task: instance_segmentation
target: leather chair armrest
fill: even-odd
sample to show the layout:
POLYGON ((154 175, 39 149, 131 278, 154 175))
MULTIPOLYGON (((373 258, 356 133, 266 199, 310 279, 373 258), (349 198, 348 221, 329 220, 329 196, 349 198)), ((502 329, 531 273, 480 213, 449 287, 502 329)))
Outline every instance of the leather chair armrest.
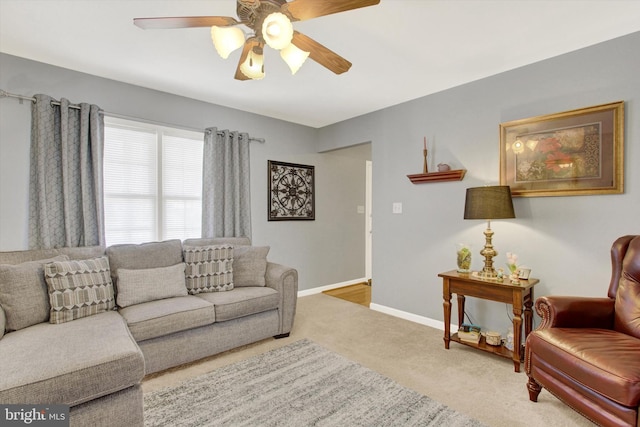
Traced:
POLYGON ((613 329, 614 319, 614 300, 607 298, 599 298, 564 296, 544 296, 537 299, 535 303, 536 312, 541 316, 542 321, 538 329, 557 327, 570 328, 592 328, 613 329))

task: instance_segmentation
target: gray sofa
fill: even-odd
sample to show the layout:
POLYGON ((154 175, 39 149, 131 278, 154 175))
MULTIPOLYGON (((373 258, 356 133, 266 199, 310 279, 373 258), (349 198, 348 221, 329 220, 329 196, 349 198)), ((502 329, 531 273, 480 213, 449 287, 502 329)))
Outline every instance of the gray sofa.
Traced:
POLYGON ((268 247, 254 247, 247 238, 176 240, 133 245, 115 245, 105 249, 100 247, 0 252, 0 404, 35 404, 62 403, 70 406, 71 426, 134 426, 143 424, 143 411, 141 381, 144 376, 267 338, 288 336, 292 327, 296 308, 298 279, 297 270, 267 261, 268 247), (232 274, 207 273, 201 262, 186 259, 221 246, 232 249, 232 274), (75 296, 82 300, 68 303, 65 287, 54 297, 52 283, 95 281, 102 282, 75 296), (93 260, 108 259, 108 269, 102 269, 93 260), (214 284, 212 277, 229 280, 214 284), (205 289, 201 277, 207 277, 205 289))

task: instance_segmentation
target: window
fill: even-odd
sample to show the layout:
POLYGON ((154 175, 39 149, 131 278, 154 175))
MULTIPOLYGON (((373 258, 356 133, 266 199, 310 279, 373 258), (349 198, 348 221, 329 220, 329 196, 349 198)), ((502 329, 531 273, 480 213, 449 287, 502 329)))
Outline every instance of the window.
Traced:
POLYGON ((171 239, 182 239, 201 236, 203 133, 188 131, 109 117, 105 117, 104 188, 105 228, 107 246, 122 243, 138 243, 171 239))

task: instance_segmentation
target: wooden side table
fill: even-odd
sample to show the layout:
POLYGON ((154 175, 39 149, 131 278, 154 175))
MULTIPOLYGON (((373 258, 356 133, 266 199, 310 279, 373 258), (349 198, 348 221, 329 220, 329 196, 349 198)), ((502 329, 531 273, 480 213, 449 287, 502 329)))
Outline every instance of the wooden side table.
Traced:
POLYGON ((532 319, 533 315, 532 308, 534 297, 533 287, 540 281, 538 279, 520 280, 520 284, 511 284, 507 277, 501 280, 487 280, 475 277, 471 274, 463 274, 453 270, 437 275, 443 279, 444 319, 445 330, 444 335, 445 348, 449 350, 449 342, 453 341, 504 357, 513 359, 515 373, 520 371, 520 365, 524 355, 522 344, 532 329, 532 319), (464 313, 465 297, 470 296, 483 299, 511 304, 513 308, 514 351, 510 351, 505 346, 493 346, 486 344, 484 336, 478 344, 461 341, 456 333, 452 334, 450 330, 451 318, 451 298, 453 293, 457 294, 458 308, 458 326, 464 322, 464 313), (521 336, 523 312, 524 314, 524 337, 521 336))

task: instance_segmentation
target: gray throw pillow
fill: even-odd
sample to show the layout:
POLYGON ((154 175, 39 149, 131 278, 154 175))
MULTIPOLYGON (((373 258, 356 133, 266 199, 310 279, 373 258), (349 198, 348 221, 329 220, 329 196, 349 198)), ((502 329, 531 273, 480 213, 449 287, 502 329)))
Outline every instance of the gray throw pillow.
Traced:
POLYGON ((262 286, 266 285, 265 277, 267 264, 267 255, 270 249, 269 246, 262 247, 252 246, 234 247, 233 271, 235 287, 262 286))
POLYGON ((233 266, 234 248, 230 245, 220 245, 218 246, 196 246, 198 247, 185 246, 183 250, 186 267, 185 271, 186 285, 189 294, 197 294, 203 292, 212 292, 227 291, 233 289, 234 285, 233 272, 233 266))
POLYGON ((185 283, 185 264, 182 263, 171 266, 145 269, 118 269, 118 273, 117 295, 116 299, 118 307, 125 307, 146 302, 174 297, 184 296, 188 295, 185 283))
POLYGON ((123 244, 113 245, 107 248, 106 252, 108 256, 111 269, 112 280, 117 290, 119 287, 117 274, 120 269, 148 269, 173 266, 183 262, 182 243, 177 239, 158 242, 151 242, 139 244, 123 244))
POLYGON ((93 315, 110 310, 115 307, 114 290, 111 279, 108 259, 105 256, 93 259, 50 262, 44 266, 44 274, 49 291, 50 311, 50 323, 58 324, 93 315))
POLYGON ((19 330, 36 324, 48 321, 50 308, 47 287, 44 276, 43 265, 53 261, 64 261, 69 259, 63 255, 52 258, 27 262, 15 265, 0 265, 0 304, 3 308, 6 318, 6 331, 12 331, 19 330))

